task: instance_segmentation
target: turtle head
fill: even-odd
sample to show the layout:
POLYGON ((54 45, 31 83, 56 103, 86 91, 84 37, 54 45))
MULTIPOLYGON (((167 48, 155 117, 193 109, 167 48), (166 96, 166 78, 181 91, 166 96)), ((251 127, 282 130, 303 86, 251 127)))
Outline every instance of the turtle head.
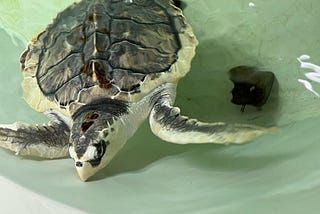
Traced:
POLYGON ((71 131, 69 153, 74 160, 77 171, 81 180, 85 181, 101 169, 107 166, 108 164, 115 155, 122 147, 127 140, 124 134, 121 132, 123 124, 119 120, 120 116, 127 112, 127 107, 123 102, 122 105, 115 105, 122 103, 114 102, 108 104, 105 102, 93 104, 80 108, 73 116, 73 125, 71 131))

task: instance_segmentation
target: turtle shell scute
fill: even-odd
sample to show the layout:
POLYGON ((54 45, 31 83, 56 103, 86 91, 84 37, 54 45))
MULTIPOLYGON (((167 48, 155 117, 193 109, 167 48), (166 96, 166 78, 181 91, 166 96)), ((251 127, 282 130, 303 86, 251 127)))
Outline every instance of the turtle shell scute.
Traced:
POLYGON ((144 84, 145 80, 152 81, 158 77, 160 73, 171 72, 171 67, 178 59, 178 53, 181 48, 179 35, 183 30, 184 17, 179 15, 182 11, 168 3, 171 1, 155 0, 84 0, 72 5, 60 13, 50 25, 29 45, 28 49, 21 58, 22 68, 36 78, 38 86, 45 97, 50 100, 58 103, 61 108, 65 108, 71 104, 79 102, 85 104, 95 97, 113 97, 120 93, 123 100, 130 94, 140 92, 140 87, 144 84))

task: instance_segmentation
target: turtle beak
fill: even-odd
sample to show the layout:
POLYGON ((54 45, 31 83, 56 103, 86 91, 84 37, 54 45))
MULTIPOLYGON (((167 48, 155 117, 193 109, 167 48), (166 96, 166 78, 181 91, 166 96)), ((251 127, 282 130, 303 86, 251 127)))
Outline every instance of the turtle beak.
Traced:
POLYGON ((86 181, 98 171, 98 169, 93 167, 92 166, 91 164, 87 162, 82 162, 78 161, 74 164, 76 164, 76 169, 79 176, 82 181, 84 182, 86 181))

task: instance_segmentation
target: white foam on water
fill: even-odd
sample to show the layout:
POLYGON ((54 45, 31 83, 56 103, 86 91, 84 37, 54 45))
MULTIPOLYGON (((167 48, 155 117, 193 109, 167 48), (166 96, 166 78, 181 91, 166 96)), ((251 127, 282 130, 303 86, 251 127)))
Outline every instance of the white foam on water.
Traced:
MULTIPOLYGON (((305 62, 303 61, 311 59, 310 55, 304 54, 297 58, 297 59, 300 63, 300 67, 313 70, 313 72, 309 72, 304 74, 306 78, 312 81, 320 83, 320 66, 317 65, 309 62, 305 62)), ((320 97, 318 93, 314 90, 310 82, 306 80, 300 79, 298 79, 298 82, 302 83, 305 87, 305 88, 313 93, 317 96, 320 97)))
POLYGON ((320 66, 316 65, 312 63, 304 62, 301 61, 301 68, 305 68, 314 70, 315 72, 320 73, 320 66))
POLYGON ((317 96, 320 97, 320 96, 313 88, 310 82, 306 80, 300 79, 298 79, 298 82, 302 83, 305 87, 305 88, 313 93, 317 96))
POLYGON ((319 82, 320 84, 320 73, 316 72, 308 72, 310 73, 305 73, 305 76, 310 80, 314 81, 315 82, 319 82))
POLYGON ((255 4, 252 2, 251 1, 248 5, 250 6, 248 7, 255 7, 255 4))
POLYGON ((298 58, 299 62, 301 60, 307 60, 312 58, 308 55, 304 54, 302 55, 298 58), (300 59, 300 60, 299 61, 299 59, 300 59))
POLYGON ((311 58, 309 55, 303 54, 305 55, 302 55, 296 59, 300 62, 300 64, 301 68, 305 68, 313 70, 315 72, 320 73, 320 66, 313 64, 314 63, 304 62, 304 60, 312 59, 311 58))

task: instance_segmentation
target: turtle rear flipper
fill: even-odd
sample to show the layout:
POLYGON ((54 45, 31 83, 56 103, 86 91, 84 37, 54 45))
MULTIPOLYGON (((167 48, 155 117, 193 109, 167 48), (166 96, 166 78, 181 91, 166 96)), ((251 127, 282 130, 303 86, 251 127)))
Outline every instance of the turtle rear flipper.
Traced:
POLYGON ((56 158, 68 157, 70 127, 62 120, 57 118, 51 121, 47 124, 40 125, 36 124, 34 125, 17 122, 13 124, 9 125, 0 125, 0 147, 2 147, 10 150, 16 152, 17 155, 38 157, 51 159, 56 158))
POLYGON ((243 124, 228 124, 220 122, 212 123, 208 123, 200 122, 194 119, 190 119, 187 117, 180 115, 180 111, 179 108, 170 106, 170 101, 167 101, 160 99, 154 106, 151 112, 149 120, 153 133, 162 139, 169 142, 181 144, 185 144, 194 143, 194 144, 207 143, 226 144, 230 143, 241 144, 253 139, 261 135, 272 132, 275 128, 266 128, 253 125, 243 124))

